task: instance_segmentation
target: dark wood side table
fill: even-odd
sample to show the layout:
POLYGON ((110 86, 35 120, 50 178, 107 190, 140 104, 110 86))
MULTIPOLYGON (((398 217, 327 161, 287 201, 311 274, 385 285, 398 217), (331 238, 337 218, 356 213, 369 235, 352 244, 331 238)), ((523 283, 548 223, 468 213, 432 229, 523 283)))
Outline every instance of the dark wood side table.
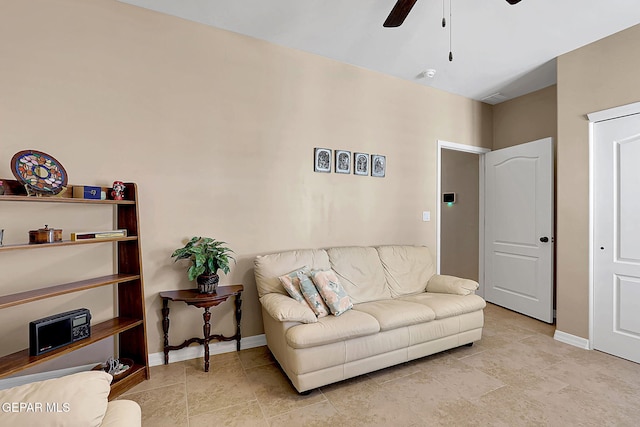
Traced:
POLYGON ((159 294, 163 301, 162 316, 163 316, 164 346, 164 364, 169 364, 169 351, 181 349, 190 345, 195 342, 204 345, 204 371, 209 372, 209 341, 212 339, 223 341, 237 340, 237 351, 240 350, 241 333, 240 331, 241 309, 241 293, 243 290, 243 285, 232 285, 228 286, 219 286, 214 294, 202 294, 196 289, 165 291, 159 294), (181 344, 177 346, 170 346, 168 340, 169 322, 169 312, 168 301, 181 301, 189 305, 201 308, 204 308, 203 319, 204 320, 203 331, 204 338, 193 338, 186 340, 181 344), (210 319, 211 317, 210 308, 218 305, 228 300, 230 296, 234 296, 236 324, 236 335, 228 337, 216 334, 211 335, 211 328, 210 319))

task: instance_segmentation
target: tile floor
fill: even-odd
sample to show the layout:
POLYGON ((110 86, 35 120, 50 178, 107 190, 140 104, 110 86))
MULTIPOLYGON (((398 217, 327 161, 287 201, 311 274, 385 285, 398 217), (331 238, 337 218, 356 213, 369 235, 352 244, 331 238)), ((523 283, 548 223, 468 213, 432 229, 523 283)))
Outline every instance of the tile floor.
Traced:
POLYGON ((137 386, 121 397, 137 401, 142 406, 143 426, 191 426, 395 426, 640 426, 640 365, 599 352, 583 350, 553 340, 554 327, 490 304, 486 307, 483 339, 472 346, 455 349, 318 389, 306 396, 299 395, 276 365, 267 348, 262 347, 213 356, 209 373, 203 373, 201 359, 151 367, 152 379, 137 386))

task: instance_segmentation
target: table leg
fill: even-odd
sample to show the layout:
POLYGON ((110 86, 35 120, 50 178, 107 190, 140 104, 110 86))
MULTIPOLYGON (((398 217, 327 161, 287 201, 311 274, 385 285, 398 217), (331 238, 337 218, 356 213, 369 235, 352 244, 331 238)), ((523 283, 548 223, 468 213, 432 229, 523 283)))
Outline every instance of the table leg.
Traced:
POLYGON ((169 352, 168 348, 169 344, 168 338, 169 324, 170 326, 169 315, 168 300, 163 298, 163 303, 162 314, 163 318, 162 323, 164 335, 164 363, 166 366, 169 362, 169 352))
POLYGON ((241 331, 240 327, 241 317, 241 303, 242 303, 241 299, 241 295, 239 292, 235 297, 235 306, 236 312, 235 310, 236 324, 236 335, 237 347, 237 351, 240 351, 241 341, 241 331))
POLYGON ((209 371, 209 359, 210 353, 209 346, 210 332, 211 328, 210 321, 211 315, 209 307, 205 307, 203 315, 204 323, 203 329, 204 337, 204 371, 207 372, 209 371))

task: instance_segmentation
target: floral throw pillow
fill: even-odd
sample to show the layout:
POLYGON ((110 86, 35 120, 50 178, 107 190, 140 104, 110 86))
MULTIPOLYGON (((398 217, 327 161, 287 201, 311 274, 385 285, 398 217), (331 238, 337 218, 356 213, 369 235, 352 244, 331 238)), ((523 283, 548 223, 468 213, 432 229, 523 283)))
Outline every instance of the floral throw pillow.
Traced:
POLYGON ((353 308, 353 304, 348 295, 340 283, 334 271, 332 270, 328 270, 324 271, 314 271, 311 273, 314 284, 333 315, 338 316, 350 309, 353 308))
POLYGON ((324 317, 328 315, 329 311, 318 291, 309 276, 299 271, 298 270, 297 275, 300 282, 300 289, 305 299, 318 318, 324 317))
POLYGON ((300 283, 300 279, 298 277, 298 271, 307 277, 310 273, 310 269, 306 266, 298 269, 285 275, 278 277, 281 283, 287 292, 292 298, 310 308, 311 308, 304 297, 301 291, 300 283))

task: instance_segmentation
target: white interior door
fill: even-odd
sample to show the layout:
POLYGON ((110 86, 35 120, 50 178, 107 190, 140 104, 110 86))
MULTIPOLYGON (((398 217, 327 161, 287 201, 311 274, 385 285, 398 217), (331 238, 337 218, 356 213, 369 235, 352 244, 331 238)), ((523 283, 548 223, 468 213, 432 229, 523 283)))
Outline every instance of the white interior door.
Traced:
POLYGON ((593 348, 640 363, 640 114, 594 123, 594 202, 593 337, 593 348))
POLYGON ((528 143, 490 152, 485 155, 485 299, 490 302, 549 323, 553 323, 553 254, 554 250, 553 177, 553 142, 551 137, 528 143))

